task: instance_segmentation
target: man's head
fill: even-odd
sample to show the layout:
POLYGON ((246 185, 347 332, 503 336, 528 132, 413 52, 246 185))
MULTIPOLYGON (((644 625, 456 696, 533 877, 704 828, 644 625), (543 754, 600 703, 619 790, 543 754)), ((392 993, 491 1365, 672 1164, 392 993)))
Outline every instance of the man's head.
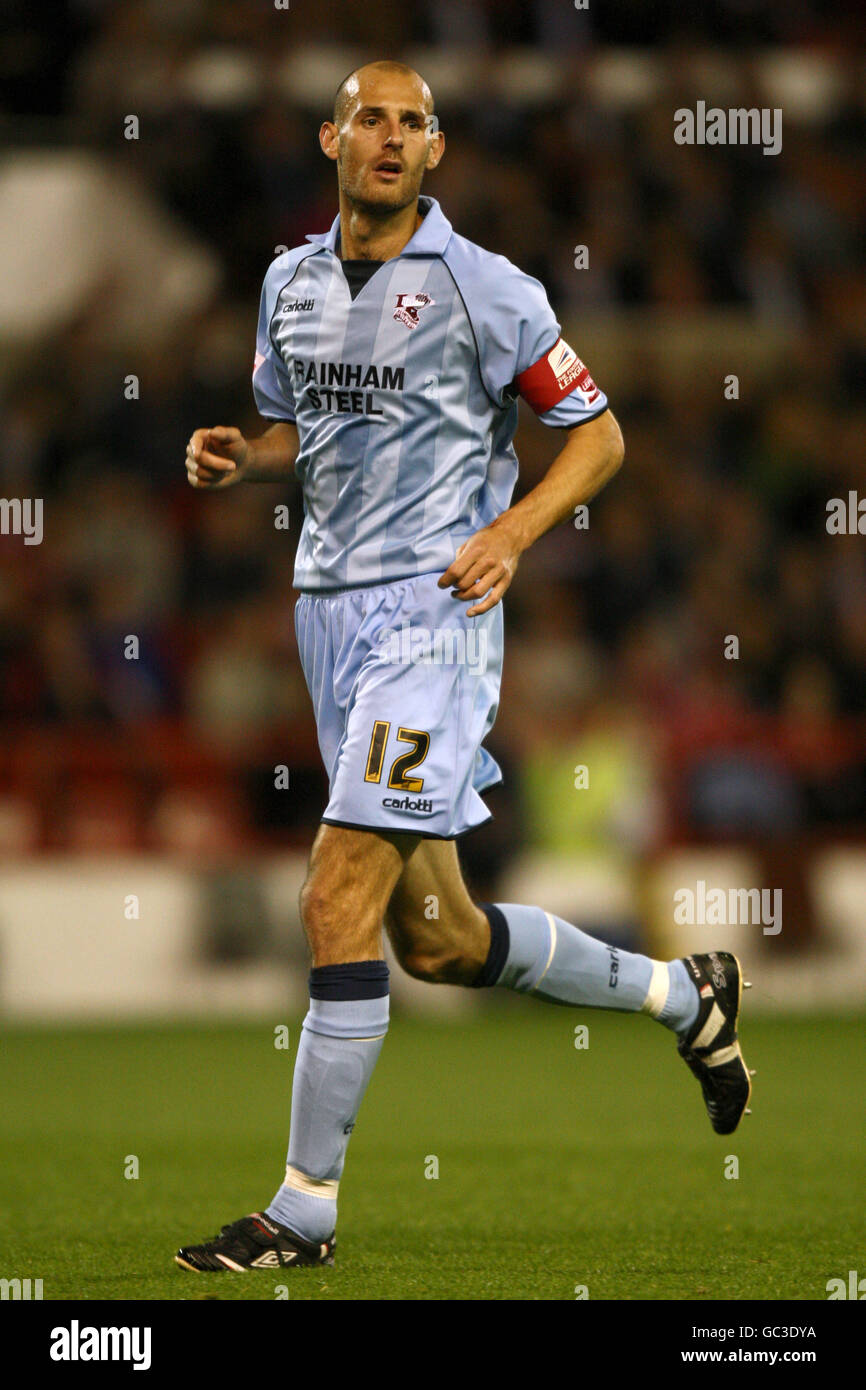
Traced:
POLYGON ((356 206, 385 215, 412 204, 417 199, 425 171, 436 168, 444 151, 444 140, 434 114, 432 94, 423 79, 405 64, 384 59, 354 70, 341 84, 336 94, 333 120, 322 124, 319 141, 326 155, 337 162, 340 191, 356 206))

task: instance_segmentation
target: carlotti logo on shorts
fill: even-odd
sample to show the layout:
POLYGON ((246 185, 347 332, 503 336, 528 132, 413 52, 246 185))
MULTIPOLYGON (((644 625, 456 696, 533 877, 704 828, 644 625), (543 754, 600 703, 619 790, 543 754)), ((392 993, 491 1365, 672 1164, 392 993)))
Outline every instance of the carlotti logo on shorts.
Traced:
POLYGON ((428 798, 412 798, 408 796, 401 799, 395 798, 386 798, 382 799, 382 805, 388 809, 406 811, 418 815, 428 816, 433 814, 434 808, 432 800, 428 798))

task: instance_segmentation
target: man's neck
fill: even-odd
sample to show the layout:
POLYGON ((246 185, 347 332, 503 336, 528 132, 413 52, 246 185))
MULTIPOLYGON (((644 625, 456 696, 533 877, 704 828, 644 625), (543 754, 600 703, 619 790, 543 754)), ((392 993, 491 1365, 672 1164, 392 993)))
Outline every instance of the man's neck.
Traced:
POLYGON ((384 217, 379 217, 365 209, 353 205, 340 193, 340 221, 339 254, 341 259, 386 261, 399 255, 423 221, 417 201, 384 217))

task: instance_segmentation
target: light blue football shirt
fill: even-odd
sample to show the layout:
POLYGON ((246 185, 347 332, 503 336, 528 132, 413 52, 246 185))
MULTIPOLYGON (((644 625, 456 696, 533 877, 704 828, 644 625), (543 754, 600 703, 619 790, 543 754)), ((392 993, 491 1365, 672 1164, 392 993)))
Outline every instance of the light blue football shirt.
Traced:
POLYGON ((422 196, 418 206, 424 220, 402 252, 379 268, 353 300, 337 254, 339 215, 327 234, 306 237, 308 244, 281 255, 269 267, 262 290, 253 385, 257 408, 266 419, 296 421, 301 444, 295 471, 302 484, 305 515, 295 563, 294 587, 313 592, 380 584, 448 568, 460 544, 509 508, 519 466, 512 443, 518 419, 517 395, 523 393, 546 424, 568 428, 601 414, 608 402, 574 352, 560 340, 560 329, 541 284, 504 259, 455 234, 435 199, 422 196))

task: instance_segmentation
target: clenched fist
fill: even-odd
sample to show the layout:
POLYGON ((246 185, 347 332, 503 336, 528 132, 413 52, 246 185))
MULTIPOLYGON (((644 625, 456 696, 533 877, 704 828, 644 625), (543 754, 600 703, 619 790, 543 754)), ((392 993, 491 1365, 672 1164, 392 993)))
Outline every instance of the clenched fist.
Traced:
POLYGON ((243 480, 244 470, 249 460, 250 451, 248 443, 236 427, 220 427, 196 429, 186 448, 186 467, 188 479, 192 487, 224 488, 243 480))

